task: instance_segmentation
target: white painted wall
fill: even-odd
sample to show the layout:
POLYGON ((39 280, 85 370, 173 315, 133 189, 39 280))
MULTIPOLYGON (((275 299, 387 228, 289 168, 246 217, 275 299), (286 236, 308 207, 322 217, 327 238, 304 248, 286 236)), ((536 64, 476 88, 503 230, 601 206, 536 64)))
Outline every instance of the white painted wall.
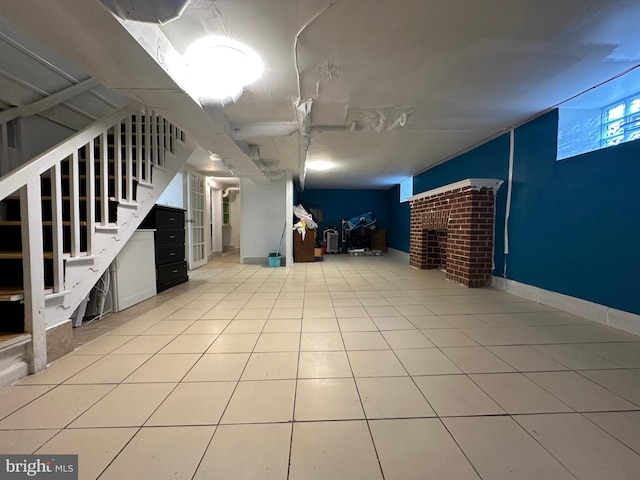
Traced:
POLYGON ((204 187, 205 195, 204 230, 205 244, 205 256, 207 259, 207 263, 210 259, 210 252, 213 252, 215 242, 221 243, 219 237, 220 235, 216 236, 215 232, 212 228, 212 223, 211 225, 212 217, 213 200, 214 191, 209 186, 209 179, 205 177, 205 183, 204 187))
POLYGON ((293 225, 293 221, 294 189, 291 171, 287 172, 286 187, 286 202, 287 206, 286 227, 284 241, 286 242, 285 255, 285 264, 288 266, 292 266, 294 262, 293 259, 293 237, 292 233, 293 225))
POLYGON ((176 175, 161 195, 156 202, 157 204, 180 208, 185 208, 184 197, 184 187, 183 174, 179 172, 176 175))
POLYGON ((222 187, 213 180, 210 179, 211 211, 210 219, 211 223, 211 235, 212 239, 211 250, 211 254, 214 255, 220 254, 223 250, 222 203, 222 187))
MULTIPOLYGON (((241 178, 240 190, 242 206, 240 247, 241 263, 268 263, 267 254, 277 250, 285 224, 289 227, 285 232, 285 239, 289 236, 293 205, 288 199, 287 191, 291 188, 291 182, 290 178, 272 182, 257 184, 246 178, 241 178)), ((281 253, 287 260, 290 256, 289 247, 285 248, 286 243, 284 240, 281 253)))
MULTIPOLYGON (((75 131, 41 117, 35 116, 31 116, 18 119, 19 137, 20 137, 18 145, 19 153, 19 162, 24 163, 53 146, 63 141, 75 132, 75 131)), ((12 169, 18 165, 11 165, 12 169)))
POLYGON ((241 196, 239 191, 231 191, 229 194, 230 202, 229 206, 230 210, 230 226, 226 227, 228 230, 228 240, 224 245, 233 245, 237 248, 240 248, 241 228, 241 218, 242 214, 241 201, 241 196))

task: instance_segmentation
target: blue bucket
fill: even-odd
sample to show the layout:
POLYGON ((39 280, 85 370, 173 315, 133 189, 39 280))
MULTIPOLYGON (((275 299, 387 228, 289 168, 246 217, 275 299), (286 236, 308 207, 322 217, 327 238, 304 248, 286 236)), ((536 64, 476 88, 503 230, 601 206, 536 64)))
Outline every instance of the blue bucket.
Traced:
POLYGON ((281 265, 281 256, 268 256, 269 266, 269 267, 273 268, 280 267, 281 265))

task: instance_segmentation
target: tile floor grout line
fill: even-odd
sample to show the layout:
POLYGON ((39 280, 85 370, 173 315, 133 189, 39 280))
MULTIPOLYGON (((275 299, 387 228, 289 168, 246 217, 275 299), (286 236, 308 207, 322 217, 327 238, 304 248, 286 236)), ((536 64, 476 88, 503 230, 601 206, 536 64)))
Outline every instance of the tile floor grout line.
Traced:
MULTIPOLYGON (((245 364, 240 374, 232 392, 220 416, 218 423, 218 427, 220 426, 225 414, 240 383, 250 361, 252 356, 255 352, 255 348, 266 325, 266 320, 262 327, 261 331, 258 335, 254 344, 245 364)), ((235 318, 225 327, 225 329, 232 324, 235 318)), ((215 431, 214 434, 215 437, 215 431)))
MULTIPOLYGON (((470 376, 473 375, 519 375, 525 378, 536 386, 544 391, 571 410, 573 412, 552 412, 555 413, 578 413, 575 408, 568 404, 558 397, 550 392, 546 389, 539 385, 531 379, 527 377, 524 373, 520 372, 500 372, 496 373, 477 373, 465 374, 468 378, 474 384, 498 405, 509 415, 514 415, 506 410, 499 401, 495 398, 470 376)), ((532 413, 522 413, 525 414, 532 414, 530 415, 542 414, 539 412, 534 412, 532 413)), ((544 413, 550 413, 549 411, 544 413)))
MULTIPOLYGON (((240 379, 244 373, 251 357, 250 353, 245 363, 243 369, 238 378, 221 414, 209 439, 206 446, 203 450, 202 455, 196 465, 191 478, 193 480, 197 474, 200 467, 214 439, 216 434, 222 427, 221 422, 234 394, 240 383, 240 379)), ((235 318, 226 325, 216 338, 216 341, 233 322, 235 318)), ((254 349, 260 336, 257 336, 253 349, 254 349)), ((215 343, 215 339, 211 344, 215 343)), ((202 354, 204 355, 208 349, 202 354)))
POLYGON ((297 393, 300 367, 300 358, 302 346, 301 343, 302 339, 304 316, 304 298, 303 296, 302 316, 300 323, 300 330, 298 340, 297 358, 296 367, 296 372, 294 384, 294 393, 292 409, 291 425, 291 429, 289 447, 287 467, 286 479, 289 480, 291 472, 292 458, 294 438, 296 420, 295 416, 296 410, 297 393))
POLYGON ((364 404, 356 378, 350 358, 348 354, 342 333, 340 329, 340 325, 338 324, 340 335, 343 345, 349 366, 351 371, 353 383, 354 383, 360 404, 369 434, 376 458, 378 466, 382 479, 385 480, 385 475, 381 460, 372 431, 370 423, 364 404))
POLYGON ((448 434, 468 463, 477 475, 479 480, 483 478, 478 469, 476 465, 472 462, 467 453, 462 447, 459 442, 442 419, 441 417, 437 417, 438 422, 439 422, 448 434))
MULTIPOLYGON (((523 432, 530 438, 532 439, 545 451, 560 465, 574 478, 577 480, 580 480, 579 477, 574 474, 560 459, 556 457, 552 451, 542 444, 540 440, 536 437, 515 419, 513 415, 509 415, 510 420, 523 432)), ((580 414, 576 412, 577 413, 571 413, 572 415, 576 414, 580 414)))
MULTIPOLYGON (((142 429, 142 427, 131 427, 136 429, 136 430, 131 437, 127 440, 113 457, 104 467, 97 475, 96 480, 98 480, 108 469, 116 460, 119 456, 129 445, 136 436, 142 429)), ((79 457, 78 460, 79 463, 79 457)), ((118 427, 121 428, 123 427, 118 427)))
MULTIPOLYGON (((597 413, 621 413, 618 411, 614 412, 579 412, 578 414, 587 421, 589 422, 615 441, 621 442, 624 445, 630 450, 636 454, 640 456, 640 448, 637 449, 628 444, 627 442, 622 439, 616 437, 599 424, 587 416, 587 414, 597 413)), ((621 412, 624 413, 630 413, 628 412, 621 412)))
MULTIPOLYGON (((553 361, 565 366, 568 370, 534 370, 522 371, 514 367, 516 371, 511 373, 505 372, 499 372, 495 374, 511 375, 516 374, 525 378, 543 391, 547 392, 551 396, 558 399, 563 404, 565 403, 549 391, 528 377, 528 374, 543 373, 569 373, 567 372, 577 373, 579 377, 603 389, 603 391, 607 391, 619 398, 626 399, 624 395, 616 393, 615 391, 593 380, 587 376, 587 372, 594 370, 602 370, 608 372, 612 372, 629 371, 634 374, 639 372, 633 372, 634 368, 627 368, 620 365, 620 361, 625 360, 624 357, 619 361, 613 362, 607 359, 607 355, 602 355, 590 352, 589 350, 580 348, 581 345, 586 345, 590 344, 595 345, 605 344, 612 345, 611 350, 606 350, 603 346, 602 352, 609 353, 607 351, 616 352, 613 345, 620 345, 630 351, 632 350, 632 346, 627 346, 627 344, 637 344, 640 342, 635 342, 631 340, 615 340, 613 341, 607 337, 602 341, 598 341, 597 337, 595 338, 591 338, 587 341, 581 341, 577 342, 575 341, 563 340, 563 343, 544 344, 524 343, 515 344, 511 343, 507 344, 499 344, 493 345, 489 344, 477 345, 488 351, 507 364, 513 366, 510 362, 508 362, 490 350, 491 346, 517 346, 522 345, 533 348, 537 352, 553 361), (534 347, 538 345, 569 345, 579 349, 587 354, 603 360, 610 363, 616 367, 614 368, 584 368, 580 369, 572 368, 551 357, 544 352, 532 347, 534 347)), ((596 423, 586 416, 593 413, 595 414, 612 412, 611 413, 629 413, 638 414, 638 409, 631 408, 624 410, 610 410, 602 409, 591 411, 584 411, 575 409, 569 405, 568 408, 572 411, 568 412, 554 412, 536 413, 512 414, 507 413, 501 414, 496 414, 474 415, 471 416, 465 415, 439 416, 435 410, 433 409, 441 425, 444 425, 443 419, 452 418, 470 418, 479 417, 484 418, 503 417, 507 416, 510 417, 511 421, 519 425, 520 429, 524 429, 526 431, 522 425, 515 419, 520 417, 523 421, 525 417, 535 417, 541 415, 555 415, 559 416, 564 415, 578 415, 587 420, 592 424, 596 423)), ((356 387, 363 412, 365 416, 364 420, 366 421, 369 429, 369 434, 371 439, 381 472, 384 476, 384 471, 382 471, 381 458, 378 456, 377 447, 373 438, 370 421, 371 419, 367 418, 366 412, 364 412, 364 407, 356 379, 348 352, 356 350, 347 350, 343 333, 344 333, 343 328, 336 313, 335 320, 337 324, 337 331, 340 333, 345 354, 349 363, 349 367, 351 372, 351 377, 356 387)), ((301 324, 300 331, 298 332, 298 347, 297 352, 298 360, 296 366, 295 384, 294 391, 293 414, 291 432, 291 436, 289 440, 289 462, 288 469, 289 469, 292 455, 293 439, 293 431, 295 427, 295 423, 303 423, 324 422, 328 420, 325 420, 295 421, 295 413, 297 389, 300 371, 300 361, 301 353, 302 325, 304 321, 304 315, 300 320, 301 324)), ((231 399, 241 380, 242 376, 245 372, 248 365, 249 360, 256 352, 255 350, 261 336, 265 333, 265 329, 269 319, 267 318, 264 323, 260 332, 258 335, 256 340, 240 375, 234 386, 234 390, 230 396, 225 407, 225 412, 231 399)), ((140 426, 128 441, 124 444, 103 469, 100 473, 101 476, 109 467, 131 443, 134 437, 140 432, 142 428, 164 428, 164 426, 155 427, 155 426, 146 427, 140 426)), ((238 283, 234 283, 234 290, 242 289, 242 285, 247 285, 247 281, 252 284, 245 287, 248 289, 253 289, 257 287, 252 283, 257 283, 251 281, 252 276, 254 280, 260 280, 261 275, 254 273, 253 274, 241 279, 238 283)), ((50 384, 45 386, 52 385, 52 388, 50 388, 41 395, 30 401, 18 408, 18 410, 22 408, 41 397, 47 393, 62 385, 67 385, 63 383, 90 366, 92 364, 89 364, 63 381, 56 384, 50 384)), ((378 294, 382 294, 381 288, 388 288, 380 286, 380 283, 376 284, 374 279, 367 287, 355 286, 348 291, 354 292, 354 288, 362 288, 362 292, 377 292, 378 294)), ((610 437, 623 446, 636 454, 639 453, 634 450, 622 440, 617 438, 613 434, 596 424, 598 427, 598 431, 602 430, 610 437)), ((204 455, 209 447, 220 425, 216 423, 214 430, 204 451, 203 455, 194 470, 194 476, 197 471, 204 457, 204 455)), ((61 429, 52 437, 49 440, 45 441, 43 445, 45 445, 66 430, 70 431, 75 430, 90 429, 94 427, 88 427, 70 428, 68 425, 61 429)), ((446 427, 446 424, 444 427, 448 433, 448 434, 454 441, 460 451, 470 463, 473 469, 477 472, 476 467, 471 462, 456 440, 446 427)), ((120 385, 124 384, 124 380, 134 373, 132 371, 129 376, 122 380, 116 383, 104 384, 105 383, 89 384, 76 384, 79 385, 116 385, 104 395, 106 396, 115 388, 120 385)), ((462 371, 459 373, 454 374, 458 376, 463 375, 470 379, 470 375, 478 376, 487 375, 493 375, 492 373, 486 372, 480 372, 472 374, 462 371)), ((317 270, 310 268, 305 268, 304 272, 308 273, 307 277, 312 283, 317 283, 317 276, 315 279, 310 273, 317 270)), ((548 449, 541 445, 543 450, 547 452, 550 456, 568 471, 568 468, 566 467, 551 453, 553 449, 548 449)), ((369 275, 373 272, 380 272, 379 268, 373 268, 367 267, 361 271, 366 275, 369 275)), ((233 318, 225 327, 222 332, 218 333, 216 337, 209 346, 210 349, 211 346, 232 322, 241 320, 233 318)), ((187 374, 193 369, 198 360, 196 361, 187 372, 179 381, 176 385, 183 384, 187 374)), ((326 276, 323 265, 319 265, 320 269, 319 270, 324 276, 324 282, 328 283, 331 278, 326 276)), ((308 292, 311 293, 316 293, 322 295, 328 295, 331 300, 333 291, 327 290, 328 291, 308 292)), ((376 332, 383 337, 387 345, 390 347, 389 342, 382 331, 376 326, 376 332)), ((415 292, 424 292, 427 287, 421 287, 417 281, 416 283, 415 292)), ((395 356, 406 371, 406 368, 399 359, 396 352, 398 350, 408 350, 406 349, 398 349, 390 348, 390 350, 394 352, 395 356)), ((107 353, 100 355, 100 358, 104 358, 108 356, 115 356, 121 354, 114 353, 111 351, 107 353)), ((149 359, 157 356, 168 355, 162 353, 158 350, 150 355, 149 359)), ((413 331, 418 330, 423 336, 428 337, 422 329, 417 328, 417 325, 414 324, 414 329, 406 331, 413 331)), ((465 327, 456 327, 455 325, 451 325, 451 329, 459 332, 463 334, 461 330, 465 330, 465 327)), ((498 327, 488 325, 485 327, 478 327, 481 328, 490 328, 497 331, 501 328, 509 328, 504 326, 498 327)), ((332 420, 332 422, 343 422, 361 420, 359 419, 342 419, 338 420, 332 420)), ((429 347, 439 350, 447 358, 446 354, 441 349, 450 347, 441 347, 434 344, 434 347, 429 347)), ((178 337, 187 335, 189 334, 180 333, 173 337, 172 342, 175 341, 178 337)), ((399 418, 391 417, 383 417, 388 420, 397 420, 404 419, 404 417, 399 418)), ((271 287, 266 285, 267 281, 263 279, 260 284, 265 286, 265 290, 271 287)), ((420 377, 421 375, 414 376, 409 374, 408 376, 410 377, 415 385, 416 377, 420 377)), ((278 295, 286 291, 286 287, 280 286, 278 295)), ((259 286, 257 290, 253 290, 250 292, 253 297, 259 292, 259 286)), ((243 268, 244 272, 259 272, 259 271, 243 268)), ((149 384, 158 383, 158 382, 133 382, 136 383, 149 384)), ((115 429, 122 428, 122 427, 111 426, 103 428, 115 429)), ((544 314, 541 312, 523 312, 529 314, 544 314)), ((530 328, 533 326, 526 325, 520 326, 518 328, 530 328)), ((373 277, 367 276, 368 277, 359 276, 359 278, 363 280, 367 278, 371 279, 373 277)), ((206 350, 199 355, 198 359, 203 357, 206 353, 206 350)), ((481 386, 472 381, 481 391, 484 391, 481 386)), ((425 399, 430 406, 429 402, 424 393, 419 389, 425 399)), ((145 361, 142 365, 138 366, 134 372, 140 368, 147 362, 145 361)), ((632 405, 638 403, 627 399, 632 405)), ((268 422, 254 423, 252 425, 264 424, 268 422)), ((284 422, 269 422, 268 423, 280 424, 284 422)), ((405 275, 405 278, 414 278, 410 275, 405 275)), ((204 285, 200 285, 196 287, 201 290, 204 285)), ((512 313, 506 313, 504 314, 494 314, 496 315, 509 315, 512 313)), ((368 321, 373 321, 371 317, 367 315, 368 321)), ((414 418, 434 418, 432 417, 411 417, 414 418)), ((597 326, 597 325, 586 324, 588 327, 597 326)), ((169 393, 161 403, 162 404, 171 393, 169 393)), ((131 336, 134 337, 144 336, 142 334, 131 336)), ((221 280, 219 284, 223 285, 225 280, 221 280)), ((242 309, 242 308, 233 316, 237 316, 242 309)), ((96 403, 100 402, 104 396, 97 400, 96 403)), ((426 375, 427 377, 436 376, 440 376, 438 375, 426 375)), ((340 292, 348 290, 340 288, 340 292)), ((195 291, 191 291, 191 295, 195 295, 195 291)), ((464 314, 474 318, 472 314, 464 314)), ((87 408, 87 410, 93 407, 93 404, 87 408)), ((417 298, 424 294, 417 294, 417 298)), ((161 383, 175 383, 173 382, 159 382, 161 383)), ((393 305, 397 311, 398 306, 393 305)), ((86 410, 79 414, 82 416, 86 410)), ((227 292, 227 296, 233 292, 227 292)), ((485 392, 490 399, 492 397, 485 392)), ((220 417, 224 416, 224 410, 220 417)), ((408 318, 403 315, 403 317, 410 321, 408 318)), ((273 271, 270 277, 273 278, 273 271)), ((437 315, 436 316, 441 318, 443 316, 437 315)), ((532 436, 532 435, 527 432, 528 436, 532 436)), ((207 282, 209 278, 209 275, 207 275, 207 282)), ((429 307, 421 302, 422 305, 429 307)), ((335 315, 335 306, 333 310, 335 315)), ((404 330, 395 330, 399 332, 404 330)), ((28 385, 32 387, 37 385, 28 385)), ((364 350, 368 352, 372 350, 364 350)), ((288 471, 287 476, 289 476, 289 470, 288 471)), ((376 377, 368 377, 371 378, 378 378, 376 377)), ((581 327, 584 325, 577 325, 581 327)), ((147 330, 152 327, 151 325, 147 330)), ((606 331, 602 334, 605 335, 606 331)), ((573 476, 572 472, 569 473, 573 476)), ((349 269, 344 271, 350 271, 349 269)), ((183 296, 183 293, 179 294, 183 296)), ((387 329, 383 332, 387 332, 387 329)), ((637 367, 636 370, 640 370, 637 367)), ((74 383, 69 385, 75 385, 74 383)), ((32 428, 27 430, 33 430, 32 428)), ((489 315, 494 315, 492 314, 486 314, 489 315)), ((381 274, 380 278, 382 278, 381 274)))
MULTIPOLYGON (((583 378, 606 390, 615 396, 627 401, 631 403, 640 409, 640 402, 632 400, 612 390, 608 387, 590 378, 582 373, 585 370, 572 370, 583 378)), ((529 373, 541 373, 539 372, 526 372, 529 373)), ((545 373, 556 373, 554 372, 542 372, 545 373)), ((621 369, 616 369, 615 371, 619 371, 621 369)), ((627 369, 622 369, 623 371, 627 369)), ((611 371, 610 369, 606 371, 611 371)), ((559 373, 566 372, 563 371, 559 373)))

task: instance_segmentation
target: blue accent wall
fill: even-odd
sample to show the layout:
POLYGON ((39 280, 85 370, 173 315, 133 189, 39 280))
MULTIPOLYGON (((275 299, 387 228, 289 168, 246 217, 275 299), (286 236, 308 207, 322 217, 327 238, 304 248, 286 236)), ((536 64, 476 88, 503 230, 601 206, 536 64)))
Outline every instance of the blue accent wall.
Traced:
POLYGON ((500 188, 496 197, 495 237, 494 246, 494 275, 501 276, 504 268, 502 252, 504 251, 504 220, 506 208, 507 188, 506 183, 509 167, 509 135, 505 134, 470 151, 414 177, 414 195, 468 178, 494 178, 506 181, 500 188))
MULTIPOLYGON (((509 234, 509 255, 504 254, 505 219, 509 162, 509 133, 505 134, 447 162, 432 168, 414 177, 414 194, 419 193, 467 178, 497 178, 505 181, 497 195, 494 258, 494 275, 640 315, 640 156, 640 140, 562 160, 556 161, 558 114, 555 110, 515 129, 514 163, 509 234)), ((306 190, 299 194, 299 201, 321 207, 325 213, 324 225, 339 225, 342 217, 348 218, 370 210, 378 217, 377 227, 387 229, 387 246, 409 252, 410 211, 408 202, 399 203, 399 185, 387 190, 306 190)))
POLYGON ((387 196, 388 213, 387 244, 388 247, 408 253, 410 241, 410 207, 409 202, 399 203, 400 193, 400 186, 396 185, 385 192, 387 196))
POLYGON ((512 204, 509 229, 510 237, 510 253, 507 258, 507 278, 633 313, 640 314, 640 253, 638 246, 640 235, 640 140, 558 161, 555 160, 556 152, 557 110, 520 127, 516 130, 512 204))
MULTIPOLYGON (((497 194, 494 259, 495 263, 494 275, 640 315, 640 213, 640 141, 631 142, 556 162, 556 150, 558 113, 553 111, 515 129, 514 165, 509 233, 509 255, 504 255, 504 235, 509 157, 509 134, 503 135, 458 157, 414 177, 414 193, 419 193, 467 178, 497 178, 505 181, 497 194)), ((407 236, 397 239, 401 250, 408 251, 409 217, 395 214, 394 230, 406 230, 407 236)), ((389 193, 389 212, 401 208, 398 197, 389 193)))
POLYGON ((381 190, 365 189, 361 190, 349 189, 306 189, 298 194, 298 202, 307 207, 314 207, 322 209, 324 217, 323 221, 319 223, 321 233, 324 226, 335 226, 340 229, 342 218, 349 218, 372 211, 376 218, 376 228, 387 229, 389 224, 388 217, 387 191, 381 190))

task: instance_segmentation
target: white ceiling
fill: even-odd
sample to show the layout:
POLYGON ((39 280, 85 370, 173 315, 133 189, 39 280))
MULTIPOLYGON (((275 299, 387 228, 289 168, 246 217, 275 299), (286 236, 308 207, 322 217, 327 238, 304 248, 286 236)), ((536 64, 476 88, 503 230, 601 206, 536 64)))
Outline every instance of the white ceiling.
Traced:
MULTIPOLYGON (((223 164, 254 180, 275 175, 287 169, 304 179, 304 187, 359 188, 383 188, 441 162, 639 64, 640 60, 640 2, 633 0, 396 0, 383 2, 376 0, 192 0, 179 18, 139 37, 146 51, 127 34, 133 24, 116 22, 98 0, 0 0, 2 14, 111 90, 156 105, 197 140, 203 149, 198 168, 204 171, 225 171, 223 164), (236 104, 223 107, 209 106, 203 109, 185 93, 179 78, 149 60, 160 60, 168 48, 183 54, 192 41, 210 34, 227 35, 254 48, 266 66, 262 80, 248 87, 236 104), (308 160, 321 159, 336 163, 335 171, 301 173, 308 141, 308 160), (295 105, 311 99, 311 116, 300 118, 295 105), (209 161, 209 151, 219 155, 225 162, 209 161)), ((138 0, 143 3, 168 0, 138 0)))

